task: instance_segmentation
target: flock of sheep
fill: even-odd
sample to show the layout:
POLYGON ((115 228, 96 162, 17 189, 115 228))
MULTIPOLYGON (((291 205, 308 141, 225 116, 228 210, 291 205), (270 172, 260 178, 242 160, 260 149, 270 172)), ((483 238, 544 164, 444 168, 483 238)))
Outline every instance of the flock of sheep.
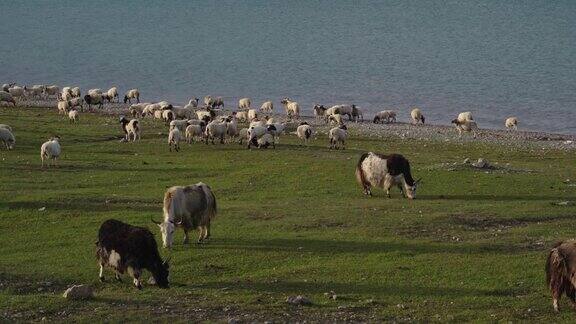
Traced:
MULTIPOLYGON (((315 131, 307 121, 300 121, 301 109, 297 102, 285 97, 281 100, 287 119, 282 122, 271 116, 274 112, 274 105, 272 101, 265 101, 259 109, 252 108, 251 98, 240 98, 236 111, 225 111, 223 97, 205 96, 201 106, 199 98, 193 98, 185 106, 176 106, 166 101, 141 103, 139 89, 131 89, 124 93, 123 102, 129 105, 127 113, 132 118, 120 117, 120 123, 125 135, 122 141, 135 141, 141 139, 142 129, 139 118, 151 118, 161 120, 169 126, 168 135, 169 150, 179 151, 181 142, 191 143, 198 141, 215 144, 216 139, 221 143, 238 141, 241 145, 246 139, 247 147, 274 148, 280 135, 287 131, 293 132, 306 145, 315 131)), ((83 97, 80 87, 65 87, 61 88, 56 85, 46 85, 20 86, 13 83, 1 85, 0 102, 11 103, 14 107, 19 102, 30 99, 57 100, 58 113, 66 114, 71 122, 78 122, 80 113, 86 106, 89 111, 94 106, 102 108, 105 103, 120 102, 120 97, 117 87, 113 87, 106 91, 99 89, 90 89, 83 97)), ((348 134, 345 118, 352 122, 358 122, 364 119, 362 110, 355 105, 341 104, 327 108, 322 105, 314 105, 313 110, 315 118, 333 126, 328 133, 329 147, 333 149, 344 149, 348 134)), ((463 133, 471 133, 476 137, 477 125, 470 112, 462 112, 452 121, 461 137, 463 133)), ((55 137, 43 144, 41 154, 43 165, 46 160, 53 160, 54 165, 61 152, 59 139, 55 137)), ((15 146, 15 138, 9 125, 0 124, 0 139, 8 150, 15 146)), ((373 123, 396 123, 397 113, 392 110, 384 110, 374 114, 373 123)), ((413 108, 410 114, 413 125, 425 124, 425 116, 419 108, 413 108)), ((516 117, 511 117, 505 120, 505 126, 510 129, 517 129, 518 121, 516 117)))

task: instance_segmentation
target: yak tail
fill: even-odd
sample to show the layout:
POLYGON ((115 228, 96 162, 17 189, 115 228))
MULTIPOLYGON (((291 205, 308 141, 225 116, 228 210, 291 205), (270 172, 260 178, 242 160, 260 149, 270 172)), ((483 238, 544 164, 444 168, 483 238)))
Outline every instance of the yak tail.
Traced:
POLYGON ((364 189, 369 185, 368 181, 366 179, 365 173, 363 169, 362 170, 362 165, 364 161, 370 154, 371 153, 364 153, 360 158, 357 164, 356 169, 356 178, 358 182, 362 187, 364 189))
POLYGON ((560 243, 555 244, 548 256, 546 264, 546 282, 549 288, 554 291, 557 291, 562 288, 562 287, 568 271, 566 262, 564 257, 560 251, 559 252, 558 246, 563 242, 558 242, 560 243))
POLYGON ((207 203, 207 209, 204 215, 208 217, 208 220, 211 220, 215 218, 217 213, 217 206, 216 199, 210 187, 202 182, 198 184, 202 189, 205 195, 207 203))

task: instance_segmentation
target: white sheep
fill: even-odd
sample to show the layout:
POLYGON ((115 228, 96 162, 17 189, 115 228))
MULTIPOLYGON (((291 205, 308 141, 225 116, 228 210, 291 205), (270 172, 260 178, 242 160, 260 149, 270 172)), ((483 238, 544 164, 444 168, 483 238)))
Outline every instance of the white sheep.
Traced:
POLYGON ((194 99, 190 99, 188 103, 184 108, 190 109, 191 108, 197 108, 198 106, 199 98, 192 98, 194 99))
POLYGON ((395 111, 389 110, 384 110, 377 113, 376 114, 373 120, 373 123, 391 123, 396 122, 396 119, 397 115, 395 111))
POLYGON ((273 148, 275 148, 275 144, 274 137, 273 135, 267 133, 257 139, 258 148, 268 148, 271 144, 273 148))
POLYGON ((260 111, 266 113, 273 113, 274 106, 272 101, 267 101, 263 103, 260 108, 260 111))
POLYGON ((255 125, 249 127, 247 136, 248 148, 251 148, 252 145, 258 146, 257 140, 265 134, 270 134, 270 132, 276 128, 272 125, 255 125))
POLYGON ((204 97, 204 103, 207 107, 214 108, 224 108, 224 105, 223 98, 221 97, 212 98, 209 94, 208 96, 204 97))
POLYGON ((256 109, 250 109, 248 110, 247 119, 250 121, 254 120, 258 118, 257 111, 256 109))
POLYGON ((79 87, 74 87, 71 89, 71 93, 74 98, 78 98, 81 97, 81 91, 79 87))
POLYGON ((66 114, 70 108, 70 105, 68 101, 64 100, 59 100, 57 104, 58 112, 60 114, 66 114))
POLYGON ((296 131, 297 137, 303 141, 305 145, 307 145, 310 138, 311 138, 313 131, 311 126, 306 122, 301 122, 296 131))
POLYGON ((25 96, 24 88, 18 86, 14 86, 8 89, 10 90, 8 91, 12 96, 14 98, 24 98, 25 96))
POLYGON ((324 106, 324 105, 315 104, 313 108, 315 119, 320 120, 324 119, 326 114, 326 110, 327 110, 324 106))
POLYGON ((211 109, 209 110, 200 110, 196 111, 196 114, 199 120, 203 120, 207 122, 213 120, 216 115, 216 113, 211 109))
POLYGON ((510 117, 506 119, 505 123, 505 127, 509 129, 512 129, 517 130, 518 122, 518 118, 516 117, 510 117))
POLYGON ((243 98, 239 100, 238 105, 238 109, 250 109, 251 107, 251 102, 250 98, 243 98))
POLYGON ((412 108, 410 115, 411 113, 412 123, 415 124, 424 124, 425 122, 425 118, 419 108, 414 108, 413 110, 412 108))
POLYGON ((61 154, 61 146, 59 142, 60 138, 59 136, 55 136, 48 141, 42 144, 41 149, 41 155, 42 167, 44 167, 44 163, 46 159, 53 161, 53 165, 56 166, 57 164, 57 160, 61 154))
POLYGON ((9 88, 10 88, 16 85, 16 83, 12 83, 6 84, 7 83, 3 84, 0 90, 6 92, 8 92, 9 88))
POLYGON ((357 122, 361 119, 362 123, 364 121, 363 117, 363 113, 362 110, 355 105, 352 105, 352 119, 356 122, 357 122))
POLYGON ((204 133, 203 126, 201 125, 196 125, 192 124, 187 126, 185 132, 186 140, 189 145, 192 141, 196 141, 194 139, 198 137, 202 138, 204 133))
POLYGON ((257 126, 265 126, 267 125, 265 120, 255 120, 251 121, 248 128, 249 128, 257 126))
POLYGON ((341 114, 336 113, 334 114, 328 115, 328 119, 331 124, 339 125, 343 125, 344 124, 343 119, 341 114))
POLYGON ((162 110, 162 118, 167 125, 176 118, 173 111, 171 110, 162 110))
POLYGON ((70 108, 80 107, 83 108, 83 99, 79 97, 73 97, 75 98, 71 98, 68 102, 70 108))
POLYGON ((79 118, 79 112, 75 109, 71 109, 68 113, 69 120, 72 124, 73 121, 74 123, 78 122, 79 118))
POLYGON ((15 142, 15 138, 11 130, 11 128, 7 125, 1 125, 4 127, 0 127, 0 142, 1 140, 6 148, 6 149, 11 150, 14 148, 15 142))
POLYGON ((104 98, 102 94, 94 93, 88 94, 84 96, 84 101, 88 106, 90 110, 92 105, 97 105, 101 109, 103 106, 104 102, 104 98))
POLYGON ((187 105, 186 107, 182 107, 172 106, 171 110, 174 114, 175 119, 190 119, 196 117, 195 111, 193 109, 187 105))
POLYGON ((24 87, 24 92, 25 90, 26 95, 32 97, 37 98, 41 97, 45 87, 41 85, 35 85, 30 88, 24 87))
POLYGON ((117 102, 119 102, 119 97, 117 89, 117 87, 111 87, 107 92, 107 94, 109 102, 115 99, 117 99, 117 102))
POLYGON ((339 149, 340 147, 345 150, 345 142, 347 138, 347 128, 345 125, 341 125, 338 127, 332 128, 329 132, 330 148, 333 149, 339 149))
POLYGON ((155 110, 153 114, 154 115, 154 119, 157 119, 162 120, 163 118, 163 112, 165 111, 161 110, 155 110))
POLYGON ((248 129, 249 128, 244 128, 240 129, 238 133, 239 133, 238 138, 239 136, 239 144, 242 145, 244 139, 248 139, 248 134, 249 136, 248 129))
POLYGON ((68 100, 72 98, 71 87, 63 87, 60 95, 60 99, 68 101, 68 100))
POLYGON ((15 100, 10 93, 4 91, 0 91, 0 102, 4 102, 11 103, 15 106, 16 105, 16 101, 15 100))
POLYGON ((132 138, 132 141, 140 140, 141 138, 141 130, 139 121, 137 119, 133 119, 129 120, 125 117, 123 115, 120 119, 120 123, 123 130, 125 134, 125 140, 129 142, 132 138))
POLYGON ((60 88, 59 87, 55 85, 50 85, 52 86, 46 86, 44 89, 44 93, 46 96, 47 97, 54 96, 57 98, 60 91, 59 92, 60 88))
POLYGON ((132 104, 129 108, 129 112, 132 117, 142 117, 143 113, 144 110, 146 106, 150 105, 150 103, 139 103, 137 104, 132 104))
POLYGON ((348 116, 349 120, 352 120, 352 115, 355 105, 351 105, 341 104, 333 106, 325 111, 327 116, 335 114, 346 115, 348 116))
POLYGON ((169 129, 172 130, 173 128, 177 128, 182 132, 184 132, 186 128, 189 124, 189 121, 187 120, 171 120, 169 124, 169 129))
POLYGON ((476 138, 476 134, 478 129, 478 127, 475 121, 469 120, 464 120, 462 121, 457 118, 457 119, 452 120, 453 125, 454 124, 458 131, 459 135, 459 137, 461 137, 463 132, 469 133, 471 132, 473 133, 473 137, 476 138))
POLYGON ((246 111, 236 111, 238 112, 234 112, 233 114, 240 122, 244 122, 248 121, 248 112, 246 111))
POLYGON ((214 139, 219 137, 221 145, 222 144, 224 144, 224 138, 227 132, 228 122, 226 121, 217 121, 213 120, 206 126, 205 135, 205 139, 207 145, 210 138, 212 142, 212 144, 215 144, 214 139))
POLYGON ((288 117, 291 118, 299 118, 300 114, 300 108, 298 103, 286 97, 287 98, 282 99, 281 103, 285 106, 285 110, 288 117))
POLYGON ((275 141, 278 142, 278 139, 280 135, 284 132, 286 125, 285 123, 273 123, 267 125, 272 126, 274 127, 269 127, 267 128, 269 133, 274 136, 275 141))
POLYGON ((231 116, 227 118, 227 124, 228 122, 226 134, 227 136, 230 140, 228 141, 232 142, 235 138, 239 136, 239 132, 237 120, 235 116, 231 116))
POLYGON ((136 99, 137 103, 141 102, 139 100, 140 94, 138 89, 131 89, 125 93, 124 99, 124 103, 125 103, 129 102, 130 104, 132 99, 136 99))
POLYGON ((472 121, 474 120, 471 112, 463 112, 458 115, 457 120, 461 122, 468 121, 472 121))
POLYGON ((179 144, 182 139, 181 130, 180 132, 179 128, 176 127, 170 130, 168 138, 169 150, 172 151, 172 147, 174 146, 175 151, 178 152, 180 148, 179 144))

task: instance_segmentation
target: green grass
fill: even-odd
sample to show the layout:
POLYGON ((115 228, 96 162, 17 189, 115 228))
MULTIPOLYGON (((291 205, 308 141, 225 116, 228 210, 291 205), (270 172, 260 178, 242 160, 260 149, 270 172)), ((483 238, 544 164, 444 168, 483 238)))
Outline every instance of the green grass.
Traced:
POLYGON ((12 125, 17 141, 15 151, 0 150, 0 319, 108 321, 160 319, 165 320, 313 320, 366 320, 499 321, 508 320, 571 321, 575 315, 564 298, 562 313, 554 314, 544 280, 544 263, 549 245, 558 240, 574 237, 575 205, 559 206, 558 201, 576 201, 576 188, 562 182, 576 177, 574 153, 544 150, 520 151, 506 147, 454 142, 412 141, 398 139, 372 140, 352 137, 345 151, 328 151, 326 138, 318 138, 310 147, 300 147, 294 136, 284 136, 276 150, 248 150, 238 145, 184 145, 180 153, 168 152, 164 124, 150 120, 143 120, 143 141, 136 143, 119 143, 120 128, 116 117, 82 113, 80 123, 71 126, 65 118, 45 109, 0 109, 0 122, 12 125), (163 290, 147 285, 142 292, 135 289, 127 276, 123 282, 99 283, 94 244, 99 225, 109 217, 150 228, 160 242, 160 234, 149 218, 161 219, 162 196, 167 186, 192 184, 201 181, 211 185, 219 202, 219 213, 212 227, 213 239, 208 245, 183 245, 180 229, 173 250, 161 250, 163 257, 171 256, 171 289, 163 290), (415 177, 424 178, 415 201, 400 198, 397 190, 389 200, 377 189, 373 198, 364 197, 354 179, 354 167, 362 151, 400 152, 410 159, 415 177), (451 171, 440 163, 460 162, 466 157, 487 159, 517 169, 529 169, 536 172, 487 172, 461 168, 451 171), (63 153, 58 169, 40 169, 39 146, 52 134, 60 134, 63 153), (73 303, 60 297, 67 285, 84 282, 95 287, 97 299, 73 303), (315 304, 309 307, 294 307, 285 302, 287 295, 307 295, 315 304), (336 292, 337 300, 328 299, 323 293, 336 292))

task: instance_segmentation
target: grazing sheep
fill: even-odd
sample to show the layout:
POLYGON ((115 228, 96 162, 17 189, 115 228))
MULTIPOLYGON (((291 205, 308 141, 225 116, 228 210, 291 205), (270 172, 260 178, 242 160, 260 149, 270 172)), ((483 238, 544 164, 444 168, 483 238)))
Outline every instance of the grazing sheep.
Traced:
POLYGON ((249 128, 243 128, 239 130, 239 136, 238 134, 239 140, 239 144, 242 145, 244 139, 248 139, 248 134, 249 136, 248 129, 249 128))
POLYGON ((333 128, 329 131, 330 149, 339 149, 340 147, 345 150, 345 142, 347 138, 347 129, 346 125, 340 125, 340 126, 333 128))
POLYGON ((274 130, 275 130, 275 126, 271 125, 266 125, 262 126, 260 125, 256 125, 254 126, 250 126, 248 129, 247 140, 248 144, 247 148, 250 149, 252 145, 258 146, 257 140, 265 134, 269 133, 274 130))
POLYGON ((300 108, 298 103, 294 101, 293 101, 287 97, 286 97, 280 101, 285 106, 285 110, 288 117, 291 118, 299 118, 300 114, 300 108))
POLYGON ((162 120, 163 118, 163 112, 165 111, 161 110, 156 110, 155 112, 154 110, 153 116, 154 114, 154 119, 157 119, 162 120))
POLYGON ((286 127, 286 124, 284 123, 273 123, 271 124, 266 124, 269 125, 274 126, 273 128, 269 128, 269 132, 272 136, 273 135, 275 141, 278 142, 278 140, 279 136, 283 133, 286 127))
POLYGON ((10 127, 7 125, 2 125, 2 127, 0 127, 0 142, 1 140, 6 148, 6 149, 11 150, 14 148, 15 142, 15 138, 12 132, 10 127))
POLYGON ((130 115, 134 118, 138 117, 139 118, 143 116, 143 112, 146 106, 150 105, 150 103, 140 103, 136 104, 132 104, 129 108, 130 115))
POLYGON ((343 119, 341 114, 333 114, 328 116, 328 119, 331 124, 342 125, 344 124, 343 119))
POLYGON ((190 119, 195 117, 196 115, 194 110, 190 107, 186 108, 187 107, 181 107, 171 106, 170 104, 171 110, 174 114, 174 118, 177 119, 190 119))
POLYGON ((397 115, 395 111, 389 110, 383 110, 385 111, 381 111, 376 114, 373 120, 373 123, 392 123, 396 122, 396 119, 397 115))
POLYGON ((175 151, 179 153, 180 148, 179 144, 182 139, 182 134, 179 128, 178 127, 174 127, 174 128, 170 130, 168 138, 169 149, 170 153, 172 151, 172 147, 174 147, 175 151))
POLYGON ((7 84, 3 84, 1 90, 1 91, 8 92, 10 88, 16 85, 16 83, 11 83, 7 84))
POLYGON ((9 125, 5 124, 0 124, 0 128, 9 129, 7 130, 12 131, 12 129, 9 125))
POLYGON ((321 120, 325 118, 324 116, 326 115, 326 110, 327 110, 324 105, 315 104, 313 108, 315 118, 318 120, 321 120))
POLYGON ((222 144, 224 144, 224 138, 227 132, 228 125, 228 121, 216 121, 214 120, 207 124, 205 132, 205 140, 207 145, 210 138, 212 142, 212 144, 215 144, 214 139, 219 137, 221 145, 222 144))
POLYGON ((251 107, 251 100, 248 98, 243 98, 239 100, 238 105, 238 109, 250 109, 251 107))
POLYGON ((155 111, 161 110, 162 109, 162 105, 159 103, 152 103, 154 104, 149 104, 144 106, 144 108, 142 112, 142 116, 150 116, 154 117, 155 113, 155 111))
POLYGON ((60 114, 66 114, 70 108, 70 105, 68 101, 64 100, 59 100, 57 104, 58 112, 60 114))
POLYGON ((204 122, 200 122, 203 124, 201 125, 196 125, 192 124, 187 126, 185 131, 185 135, 187 143, 191 144, 193 140, 195 142, 194 138, 202 138, 204 133, 204 122))
POLYGON ((30 88, 24 87, 24 91, 28 97, 29 96, 35 98, 39 98, 41 97, 43 92, 44 92, 44 86, 40 85, 35 85, 30 88))
POLYGON ((257 139, 258 148, 268 148, 271 144, 274 149, 275 149, 275 145, 274 136, 268 133, 264 134, 264 135, 257 139))
POLYGON ((351 120, 352 120, 353 107, 355 107, 355 105, 351 105, 339 104, 341 105, 336 105, 326 110, 326 116, 332 115, 334 114, 347 115, 350 121, 351 120))
POLYGON ((59 136, 55 136, 48 141, 42 144, 41 149, 41 155, 42 167, 44 167, 44 163, 46 159, 53 160, 53 165, 56 166, 57 164, 57 160, 61 153, 61 147, 59 142, 60 138, 59 136))
POLYGON ((357 122, 361 119, 362 123, 364 121, 363 117, 363 113, 362 110, 355 105, 353 103, 352 108, 352 115, 351 113, 352 119, 356 122, 357 122))
POLYGON ((74 122, 74 123, 78 122, 79 118, 79 114, 77 110, 75 109, 71 109, 68 113, 68 115, 70 123, 74 122))
POLYGON ((132 138, 132 141, 136 141, 136 139, 141 139, 141 130, 139 121, 137 119, 133 119, 129 120, 125 117, 123 115, 120 119, 120 123, 123 130, 125 134, 125 139, 128 143, 132 138))
POLYGON ((518 121, 517 117, 510 117, 506 119, 505 123, 505 127, 509 129, 512 129, 517 130, 518 122, 518 121))
POLYGON ((226 119, 228 122, 227 128, 226 135, 229 139, 229 142, 232 142, 235 138, 239 136, 239 132, 237 120, 236 120, 235 116, 231 116, 226 119))
POLYGON ((233 112, 232 115, 241 122, 245 122, 248 121, 248 111, 236 111, 238 112, 233 112))
POLYGON ((425 122, 425 118, 419 108, 413 108, 411 112, 412 123, 415 124, 420 124, 418 123, 424 124, 425 122))
POLYGON ((60 91, 60 89, 59 87, 55 85, 50 85, 52 86, 46 86, 44 90, 44 94, 48 97, 53 96, 57 98, 60 91))
POLYGON ((254 120, 258 118, 257 111, 256 109, 249 109, 248 112, 247 117, 248 121, 250 121, 254 120))
POLYGON ((90 110, 92 105, 98 105, 98 108, 102 109, 103 107, 104 102, 104 98, 102 94, 92 93, 93 94, 88 94, 84 96, 84 100, 87 105, 90 110))
POLYGON ((223 99, 222 97, 213 98, 209 95, 204 98, 204 103, 207 107, 214 108, 224 108, 224 104, 223 99))
POLYGON ((553 301, 553 308, 557 313, 559 310, 559 301, 564 293, 570 300, 573 307, 576 306, 576 284, 574 279, 576 275, 576 240, 567 240, 565 241, 557 242, 549 252, 546 263, 546 282, 551 292, 553 301))
POLYGON ((167 125, 172 121, 175 119, 174 112, 171 110, 162 110, 162 118, 166 124, 167 125))
POLYGON ((416 181, 412 178, 409 161, 401 155, 397 154, 385 155, 369 152, 362 155, 356 167, 356 177, 363 190, 366 195, 372 196, 371 187, 383 187, 389 199, 390 197, 390 188, 396 184, 405 196, 410 199, 415 199, 416 191, 420 179, 416 181))
POLYGON ((125 93, 124 99, 124 103, 125 103, 129 102, 130 104, 132 99, 136 99, 137 103, 141 102, 139 100, 139 98, 140 94, 138 89, 131 89, 125 93))
POLYGON ((190 124, 188 120, 171 120, 169 124, 169 129, 177 128, 182 132, 184 132, 187 126, 190 124))
POLYGON ((115 99, 119 102, 119 97, 118 92, 116 87, 111 87, 107 92, 108 101, 110 102, 115 99))
POLYGON ((455 119, 450 122, 454 124, 457 129, 459 134, 459 137, 461 137, 463 132, 469 133, 472 132, 474 138, 476 138, 478 127, 476 123, 476 122, 468 120, 460 121, 459 119, 455 119))
POLYGON ((194 98, 189 100, 188 104, 183 108, 187 108, 185 109, 193 108, 197 108, 198 106, 199 98, 195 98, 197 97, 194 98))
POLYGON ((14 105, 15 108, 16 102, 15 100, 10 93, 4 91, 0 91, 0 102, 4 102, 11 103, 14 105))
POLYGON ((207 109, 209 110, 202 110, 196 111, 196 114, 199 120, 210 121, 211 121, 216 117, 216 113, 211 109, 207 109))
POLYGON ((251 121, 248 128, 250 128, 254 126, 266 126, 267 124, 268 123, 264 120, 254 120, 252 121, 251 121))
POLYGON ((273 113, 273 102, 271 101, 265 101, 260 108, 260 111, 266 113, 273 113))
POLYGON ((458 115, 457 120, 461 122, 468 121, 472 121, 474 120, 471 112, 463 112, 458 115))
POLYGON ((81 91, 79 87, 74 87, 71 89, 71 93, 74 98, 78 98, 81 97, 81 91))
POLYGON ((71 99, 72 98, 71 87, 63 87, 60 95, 60 99, 63 100, 67 101, 71 99))
POLYGON ((14 98, 22 98, 22 100, 25 96, 24 88, 18 86, 14 86, 8 89, 10 90, 8 91, 12 96, 14 98))
POLYGON ((68 102, 70 108, 80 107, 83 108, 83 99, 79 97, 73 97, 75 98, 71 98, 68 102))
POLYGON ((312 134, 312 129, 310 125, 306 122, 301 122, 296 131, 297 136, 303 141, 305 145, 307 145, 310 138, 311 138, 312 134))

